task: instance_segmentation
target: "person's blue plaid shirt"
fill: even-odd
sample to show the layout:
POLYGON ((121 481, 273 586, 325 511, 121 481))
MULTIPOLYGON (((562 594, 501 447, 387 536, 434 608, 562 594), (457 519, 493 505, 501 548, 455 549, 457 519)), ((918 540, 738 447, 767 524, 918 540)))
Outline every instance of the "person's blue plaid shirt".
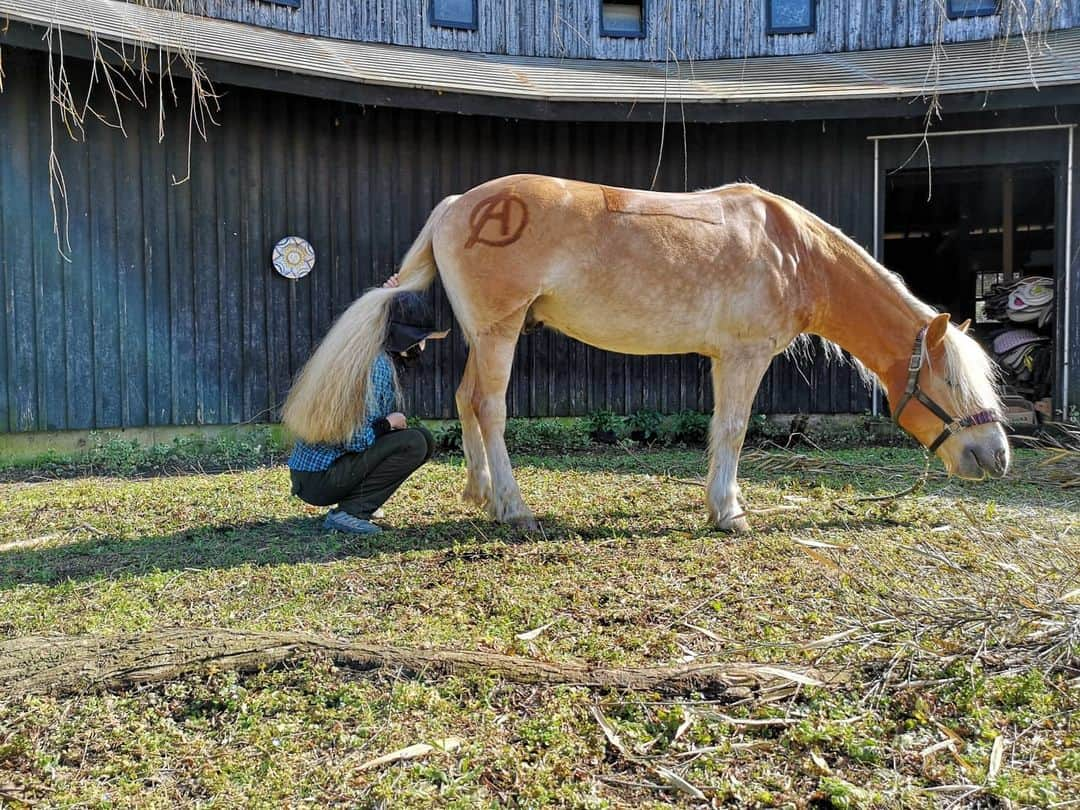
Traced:
POLYGON ((297 441, 288 462, 290 469, 306 472, 321 472, 326 470, 341 456, 349 452, 363 452, 375 442, 373 424, 396 410, 397 396, 393 383, 393 373, 390 358, 385 354, 380 354, 373 365, 371 375, 371 397, 365 424, 357 429, 347 443, 336 445, 312 444, 297 441))

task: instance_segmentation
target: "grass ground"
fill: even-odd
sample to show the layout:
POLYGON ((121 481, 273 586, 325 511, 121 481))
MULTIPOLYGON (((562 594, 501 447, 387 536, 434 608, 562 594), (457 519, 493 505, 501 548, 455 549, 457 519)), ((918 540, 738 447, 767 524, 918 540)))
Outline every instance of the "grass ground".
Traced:
POLYGON ((465 477, 460 458, 444 458, 427 465, 388 503, 385 534, 360 540, 321 531, 318 511, 288 497, 288 471, 278 466, 231 472, 143 478, 88 477, 0 483, 0 638, 45 633, 106 633, 184 625, 308 631, 397 644, 506 652, 549 660, 628 665, 718 660, 808 664, 848 673, 844 686, 801 689, 783 701, 763 704, 735 693, 718 702, 523 686, 478 676, 425 679, 398 673, 358 674, 317 659, 247 677, 224 672, 121 693, 59 698, 0 695, 0 805, 173 807, 178 806, 647 806, 932 807, 969 804, 1080 807, 1080 503, 1076 494, 1037 480, 1033 455, 1006 481, 972 485, 932 478, 919 494, 879 503, 859 499, 901 490, 923 470, 920 453, 894 448, 822 454, 752 454, 743 470, 744 493, 755 510, 753 534, 740 538, 715 534, 703 524, 701 451, 643 451, 516 459, 519 484, 543 522, 543 535, 526 537, 492 524, 457 499, 465 477), (360 770, 367 760, 412 744, 460 740, 415 761, 360 770))

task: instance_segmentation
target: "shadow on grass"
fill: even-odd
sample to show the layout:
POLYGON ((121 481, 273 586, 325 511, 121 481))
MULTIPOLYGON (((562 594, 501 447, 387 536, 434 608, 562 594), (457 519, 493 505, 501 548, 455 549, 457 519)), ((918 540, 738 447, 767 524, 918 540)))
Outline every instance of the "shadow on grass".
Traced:
MULTIPOLYGON (((375 536, 357 536, 324 530, 321 515, 232 525, 202 526, 170 534, 125 538, 110 536, 93 538, 62 546, 0 552, 0 591, 24 585, 55 585, 63 582, 136 577, 158 572, 231 568, 245 565, 264 566, 309 563, 318 564, 343 559, 361 559, 419 551, 458 549, 458 556, 465 558, 493 556, 500 547, 495 544, 556 543, 568 537, 589 540, 610 539, 611 530, 598 523, 572 525, 544 519, 542 532, 529 533, 483 520, 452 520, 388 529, 375 536)), ((607 516, 614 520, 634 517, 628 513, 614 512, 607 516)))
MULTIPOLYGON (((659 537, 682 534, 696 538, 727 537, 705 526, 704 493, 698 506, 671 519, 649 516, 649 499, 641 497, 628 509, 578 515, 569 522, 540 515, 544 532, 530 535, 491 522, 480 516, 394 528, 374 537, 357 537, 324 531, 320 516, 224 525, 202 525, 169 534, 128 538, 104 535, 57 547, 13 549, 0 553, 0 591, 28 584, 54 585, 70 580, 119 579, 166 571, 309 563, 464 547, 467 553, 481 554, 496 541, 507 544, 555 542, 569 537, 578 540, 607 540, 615 536, 659 537)), ((828 456, 821 458, 822 470, 767 472, 750 466, 741 480, 760 485, 790 483, 806 487, 823 486, 868 494, 897 491, 915 480, 921 469, 912 465, 916 453, 895 451, 868 453, 857 472, 842 466, 830 469, 828 456), (874 474, 870 458, 882 464, 897 464, 892 476, 874 474)), ((705 470, 704 453, 685 450, 664 450, 645 453, 616 452, 557 456, 518 456, 518 468, 628 475, 649 475, 688 480, 698 479, 705 470)), ((931 479, 923 494, 942 495, 962 501, 989 501, 1016 506, 1047 505, 1046 489, 1019 479, 970 484, 931 479)), ((879 528, 884 525, 903 525, 881 512, 855 517, 850 511, 845 514, 790 513, 777 528, 761 517, 750 517, 757 529, 767 533, 812 528, 879 528)), ((461 466, 461 459, 442 457, 441 462, 461 466)), ((751 493, 749 507, 759 506, 751 493)))
MULTIPOLYGON (((576 524, 540 515, 541 531, 529 533, 482 518, 450 520, 389 528, 375 536, 357 536, 324 530, 322 515, 228 525, 201 526, 169 534, 126 538, 110 536, 92 538, 61 546, 0 552, 0 591, 26 585, 45 585, 96 580, 117 580, 170 571, 225 569, 238 567, 326 563, 346 559, 363 559, 421 551, 449 551, 457 559, 479 560, 506 555, 508 547, 525 544, 548 545, 556 551, 564 540, 603 542, 618 537, 625 540, 682 537, 692 542, 754 543, 755 533, 742 536, 721 532, 705 524, 705 510, 686 515, 686 522, 658 520, 638 524, 638 510, 616 510, 588 516, 576 524), (623 520, 638 525, 638 532, 612 531, 623 520)), ((833 520, 808 515, 782 527, 764 525, 761 518, 756 518, 758 537, 805 528, 877 529, 894 521, 880 517, 846 517, 833 520)))

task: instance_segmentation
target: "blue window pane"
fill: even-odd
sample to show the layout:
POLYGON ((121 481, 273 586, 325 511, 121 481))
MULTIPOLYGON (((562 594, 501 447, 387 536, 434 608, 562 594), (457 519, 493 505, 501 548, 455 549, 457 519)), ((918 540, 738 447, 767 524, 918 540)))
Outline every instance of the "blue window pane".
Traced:
POLYGON ((984 16, 997 13, 998 9, 998 0, 948 0, 948 16, 953 17, 984 16))
POLYGON ((476 7, 475 0, 432 0, 433 19, 437 22, 444 24, 454 24, 467 27, 476 27, 476 7))
POLYGON ((604 34, 625 35, 637 35, 643 33, 642 3, 630 3, 602 2, 602 29, 604 34))
POLYGON ((768 0, 770 4, 771 27, 774 30, 811 28, 813 23, 812 16, 812 0, 768 0))

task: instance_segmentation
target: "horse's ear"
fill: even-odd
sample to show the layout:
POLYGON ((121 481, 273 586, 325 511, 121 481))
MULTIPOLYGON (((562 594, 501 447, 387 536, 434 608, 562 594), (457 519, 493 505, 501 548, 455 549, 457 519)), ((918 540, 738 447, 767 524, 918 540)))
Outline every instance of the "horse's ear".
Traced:
POLYGON ((966 334, 970 327, 971 323, 971 319, 969 318, 959 325, 958 328, 961 333, 966 334))
POLYGON ((947 313, 940 313, 928 324, 925 341, 928 349, 935 349, 943 340, 950 321, 950 315, 947 313))

